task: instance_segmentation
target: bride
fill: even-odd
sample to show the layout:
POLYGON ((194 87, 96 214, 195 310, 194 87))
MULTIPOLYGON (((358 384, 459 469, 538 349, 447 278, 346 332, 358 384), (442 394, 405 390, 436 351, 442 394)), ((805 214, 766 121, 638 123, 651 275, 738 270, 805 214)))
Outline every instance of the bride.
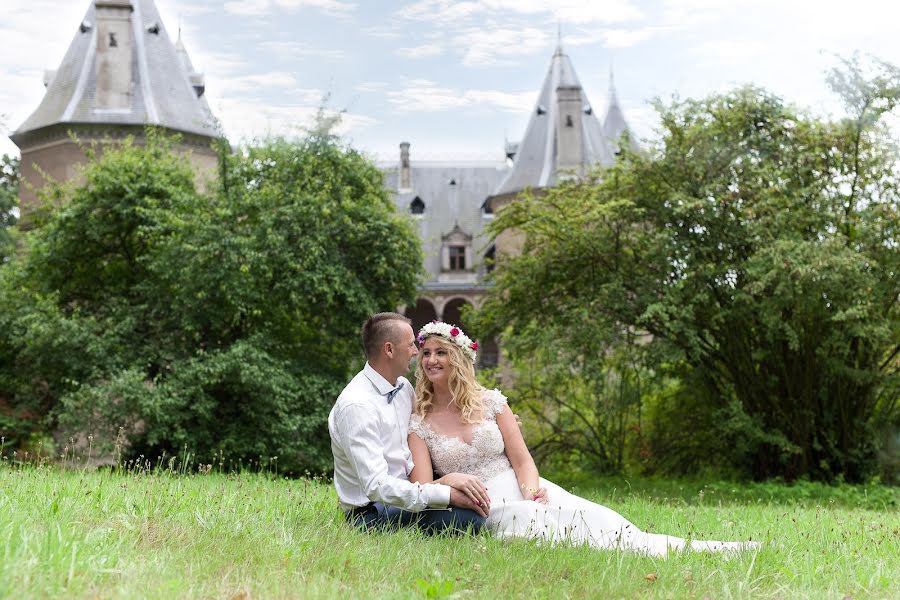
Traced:
POLYGON ((475 380, 474 368, 477 346, 457 326, 435 321, 420 329, 418 336, 420 351, 416 372, 416 405, 410 421, 408 443, 415 465, 409 477, 410 481, 424 483, 433 482, 433 474, 462 473, 477 477, 487 487, 490 503, 486 526, 498 537, 521 538, 589 545, 601 549, 622 549, 663 557, 674 551, 734 551, 759 548, 757 542, 728 542, 689 540, 666 535, 643 532, 613 510, 574 495, 540 476, 505 397, 498 390, 485 390, 475 380))

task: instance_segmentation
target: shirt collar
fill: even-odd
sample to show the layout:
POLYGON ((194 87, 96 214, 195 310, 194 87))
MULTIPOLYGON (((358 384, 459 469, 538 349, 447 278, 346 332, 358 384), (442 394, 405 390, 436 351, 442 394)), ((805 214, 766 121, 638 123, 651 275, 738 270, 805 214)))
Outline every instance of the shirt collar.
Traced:
POLYGON ((364 367, 363 372, 367 378, 371 381, 380 394, 386 395, 397 387, 401 385, 403 380, 399 378, 396 386, 387 381, 384 377, 373 368, 367 362, 364 367))

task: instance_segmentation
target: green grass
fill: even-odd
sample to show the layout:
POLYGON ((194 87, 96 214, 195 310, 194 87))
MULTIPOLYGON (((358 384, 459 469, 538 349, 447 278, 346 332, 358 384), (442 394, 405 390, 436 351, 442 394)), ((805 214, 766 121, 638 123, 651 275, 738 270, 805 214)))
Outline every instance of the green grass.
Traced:
POLYGON ((900 558, 900 518, 896 509, 897 489, 877 488, 892 501, 879 511, 843 492, 839 503, 819 489, 820 505, 806 491, 793 498, 787 485, 772 499, 749 486, 604 480, 578 492, 621 512, 643 529, 683 536, 764 541, 763 551, 735 557, 695 554, 660 560, 632 554, 575 547, 545 547, 529 542, 502 542, 486 536, 429 538, 414 531, 365 534, 349 528, 341 519, 332 486, 315 480, 283 480, 260 474, 196 475, 134 470, 124 473, 0 465, 0 598, 403 598, 456 596, 462 598, 633 598, 844 598, 896 598, 900 558), (725 494, 716 485, 731 486, 725 494))

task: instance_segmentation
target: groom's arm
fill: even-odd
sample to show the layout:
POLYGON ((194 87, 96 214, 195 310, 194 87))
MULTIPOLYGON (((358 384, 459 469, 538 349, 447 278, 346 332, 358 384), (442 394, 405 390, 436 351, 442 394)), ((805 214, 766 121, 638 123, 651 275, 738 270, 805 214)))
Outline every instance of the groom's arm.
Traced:
POLYGON ((410 481, 424 483, 438 483, 450 486, 451 490, 450 505, 458 507, 472 509, 483 517, 487 517, 490 504, 490 499, 484 484, 475 476, 458 473, 450 473, 435 481, 430 454, 426 442, 415 433, 410 433, 408 437, 408 445, 413 456, 414 467, 409 477, 410 481))
POLYGON ((336 424, 341 437, 340 444, 345 450, 357 478, 369 500, 417 512, 429 507, 446 508, 450 501, 450 486, 432 483, 420 484, 390 475, 378 429, 378 415, 372 408, 364 404, 348 404, 337 414, 336 424))

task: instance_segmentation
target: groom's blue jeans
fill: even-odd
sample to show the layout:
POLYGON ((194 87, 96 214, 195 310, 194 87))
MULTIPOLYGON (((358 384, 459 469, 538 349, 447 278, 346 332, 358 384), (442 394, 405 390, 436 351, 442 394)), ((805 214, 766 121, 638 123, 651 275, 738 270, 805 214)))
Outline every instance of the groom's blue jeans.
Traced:
POLYGON ((429 509, 419 512, 413 512, 375 502, 365 510, 346 515, 349 522, 365 530, 384 528, 414 526, 429 534, 448 532, 460 533, 467 532, 477 533, 484 524, 485 519, 472 510, 453 507, 446 509, 429 509))

